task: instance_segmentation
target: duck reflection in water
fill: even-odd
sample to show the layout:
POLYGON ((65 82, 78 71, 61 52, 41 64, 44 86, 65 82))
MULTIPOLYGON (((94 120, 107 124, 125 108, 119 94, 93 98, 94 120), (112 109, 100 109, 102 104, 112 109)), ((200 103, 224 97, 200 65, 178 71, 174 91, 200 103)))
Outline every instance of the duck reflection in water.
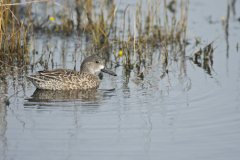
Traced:
POLYGON ((100 101, 104 98, 113 96, 112 92, 113 94, 114 89, 108 90, 102 90, 98 91, 91 89, 93 90, 69 90, 62 92, 64 91, 55 90, 57 91, 46 90, 36 89, 31 98, 27 99, 30 102, 57 102, 63 102, 80 101, 85 102, 83 101, 90 102, 96 102, 100 101))

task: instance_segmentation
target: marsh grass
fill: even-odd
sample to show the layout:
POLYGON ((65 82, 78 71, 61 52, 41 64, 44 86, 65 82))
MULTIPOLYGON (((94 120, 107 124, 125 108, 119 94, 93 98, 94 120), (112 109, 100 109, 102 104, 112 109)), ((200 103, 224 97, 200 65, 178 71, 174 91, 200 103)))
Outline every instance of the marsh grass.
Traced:
POLYGON ((11 4, 11 0, 3 0, 5 1, 1 1, 0 6, 0 65, 2 66, 6 66, 10 65, 15 66, 21 66, 29 63, 28 59, 29 59, 27 44, 27 38, 29 30, 29 26, 26 26, 19 20, 18 15, 15 14, 17 10, 17 7, 13 5, 13 6, 7 4, 11 4))
MULTIPOLYGON (((179 56, 185 56, 185 48, 187 44, 186 36, 187 26, 188 1, 181 1, 178 5, 177 1, 173 1, 167 2, 166 0, 162 1, 156 0, 156 1, 147 3, 148 7, 145 7, 145 12, 142 7, 142 2, 138 3, 136 7, 135 17, 133 25, 129 25, 125 32, 127 32, 127 40, 124 40, 124 38, 117 42, 120 45, 123 52, 124 59, 123 64, 126 69, 133 69, 134 67, 139 65, 146 60, 147 54, 151 54, 155 50, 159 50, 162 58, 162 63, 166 68, 165 72, 168 72, 167 68, 170 59, 178 59, 179 56), (180 17, 177 13, 178 9, 181 12, 180 17)), ((142 77, 142 73, 138 74, 142 77)))
MULTIPOLYGON (((189 0, 170 0, 138 1, 135 6, 127 5, 123 8, 112 1, 72 0, 73 1, 65 1, 61 4, 54 1, 44 1, 40 4, 47 9, 43 11, 45 16, 40 20, 33 15, 34 9, 40 3, 31 3, 25 4, 24 20, 20 19, 18 5, 9 6, 3 4, 11 4, 12 0, 1 1, 0 10, 0 65, 17 65, 21 67, 30 64, 29 57, 34 57, 34 54, 30 56, 34 52, 28 50, 28 38, 30 34, 38 33, 47 35, 58 34, 66 36, 76 35, 80 36, 87 36, 86 48, 90 48, 90 51, 86 50, 87 54, 98 53, 112 61, 116 68, 121 65, 129 72, 136 68, 138 78, 144 79, 144 75, 141 70, 141 66, 145 66, 147 59, 151 59, 152 54, 157 51, 161 57, 160 60, 162 64, 163 71, 162 75, 168 74, 168 69, 171 64, 179 59, 186 57, 186 48, 188 41, 186 36, 188 16, 188 10, 189 0)), ((47 63, 41 63, 45 69, 47 63)))

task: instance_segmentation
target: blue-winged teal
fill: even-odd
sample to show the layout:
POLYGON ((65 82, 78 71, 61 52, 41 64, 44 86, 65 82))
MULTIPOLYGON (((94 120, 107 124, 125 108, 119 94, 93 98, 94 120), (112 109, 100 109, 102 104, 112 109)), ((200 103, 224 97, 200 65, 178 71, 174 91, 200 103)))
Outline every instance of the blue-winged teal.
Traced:
POLYGON ((53 90, 71 90, 75 89, 82 90, 92 89, 96 89, 99 87, 100 81, 98 75, 101 71, 107 73, 111 75, 116 76, 116 74, 112 71, 105 69, 103 59, 96 55, 93 55, 88 57, 83 61, 81 65, 80 72, 74 71, 75 70, 57 69, 49 71, 39 71, 38 74, 34 75, 28 76, 28 78, 36 87, 40 89, 53 90))

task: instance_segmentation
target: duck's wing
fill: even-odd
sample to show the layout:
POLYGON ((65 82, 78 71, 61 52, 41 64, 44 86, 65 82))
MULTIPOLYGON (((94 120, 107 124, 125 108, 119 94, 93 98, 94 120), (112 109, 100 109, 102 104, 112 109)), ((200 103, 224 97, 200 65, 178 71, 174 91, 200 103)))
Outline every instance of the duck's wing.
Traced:
POLYGON ((69 78, 73 77, 71 76, 75 76, 79 73, 78 72, 73 70, 59 69, 54 69, 56 70, 46 71, 40 71, 38 72, 40 76, 43 76, 47 78, 59 80, 63 80, 69 78))
POLYGON ((29 78, 29 79, 41 81, 47 81, 51 80, 64 81, 68 80, 73 77, 74 77, 79 73, 76 71, 72 70, 58 69, 56 69, 54 70, 46 71, 48 70, 38 71, 38 74, 33 75, 27 77, 29 78))

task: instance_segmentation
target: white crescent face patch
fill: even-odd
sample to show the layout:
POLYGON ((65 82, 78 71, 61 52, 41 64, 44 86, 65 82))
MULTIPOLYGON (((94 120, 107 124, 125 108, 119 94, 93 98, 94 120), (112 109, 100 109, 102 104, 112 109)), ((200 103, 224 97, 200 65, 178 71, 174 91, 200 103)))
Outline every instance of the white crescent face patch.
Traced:
POLYGON ((100 70, 103 69, 104 69, 104 65, 100 65, 100 70))

